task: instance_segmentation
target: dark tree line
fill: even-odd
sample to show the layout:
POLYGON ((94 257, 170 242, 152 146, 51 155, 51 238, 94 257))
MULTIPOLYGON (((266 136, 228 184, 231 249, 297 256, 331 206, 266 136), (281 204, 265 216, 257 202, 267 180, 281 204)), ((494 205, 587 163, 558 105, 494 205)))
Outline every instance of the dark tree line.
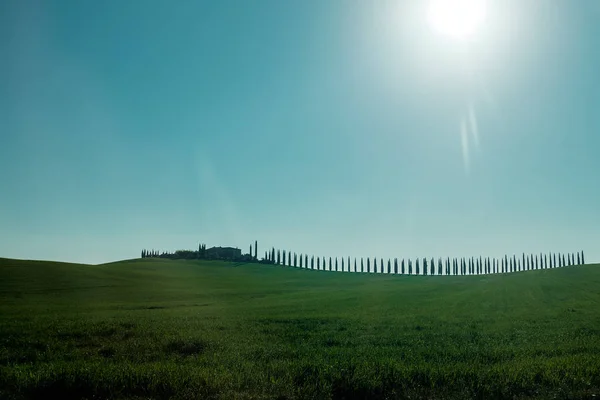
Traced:
POLYGON ((433 258, 397 259, 387 259, 372 257, 360 258, 360 264, 357 258, 332 257, 328 258, 305 254, 299 254, 291 251, 272 248, 265 251, 262 259, 258 259, 258 242, 254 241, 254 245, 250 245, 248 254, 242 254, 239 249, 215 247, 207 249, 206 245, 200 243, 197 250, 178 250, 172 253, 156 250, 142 249, 141 258, 198 259, 213 259, 248 262, 254 262, 325 271, 373 273, 382 274, 435 275, 474 275, 503 273, 556 268, 585 264, 584 252, 562 254, 558 253, 523 254, 519 257, 506 255, 500 258, 485 258, 481 257, 437 259, 433 258))

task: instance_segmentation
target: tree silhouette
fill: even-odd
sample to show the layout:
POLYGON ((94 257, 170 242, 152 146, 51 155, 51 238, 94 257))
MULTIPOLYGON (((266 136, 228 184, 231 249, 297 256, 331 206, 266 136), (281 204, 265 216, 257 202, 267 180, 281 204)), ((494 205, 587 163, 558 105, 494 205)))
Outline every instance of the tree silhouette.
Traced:
POLYGON ((390 274, 391 272, 391 261, 392 260, 388 259, 388 264, 387 273, 390 274))
POLYGON ((364 273, 364 260, 361 256, 361 265, 360 272, 363 273, 364 273))
POLYGON ((405 275, 403 274, 405 274, 405 261, 406 260, 402 259, 401 266, 401 274, 405 275))
POLYGON ((408 274, 411 275, 412 275, 412 262, 410 258, 408 261, 408 274))
POLYGON ((428 263, 426 258, 423 258, 423 264, 422 262, 423 270, 423 275, 427 275, 428 273, 428 263))
POLYGON ((419 260, 420 259, 416 258, 415 267, 416 275, 420 275, 419 260))
POLYGON ((584 253, 582 249, 581 254, 581 264, 584 265, 585 265, 585 262, 584 253))
POLYGON ((394 274, 398 274, 398 260, 396 257, 394 260, 394 274))

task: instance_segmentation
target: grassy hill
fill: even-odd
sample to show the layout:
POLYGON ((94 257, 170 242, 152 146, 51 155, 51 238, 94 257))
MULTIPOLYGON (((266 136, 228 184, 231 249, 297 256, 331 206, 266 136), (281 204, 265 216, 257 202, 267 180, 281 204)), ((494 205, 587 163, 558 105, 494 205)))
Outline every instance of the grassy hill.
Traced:
POLYGON ((0 398, 166 398, 197 399, 434 398, 591 398, 600 396, 600 266, 595 265, 497 275, 462 277, 427 277, 323 272, 254 264, 239 265, 217 262, 175 261, 155 259, 133 260, 97 266, 0 259, 0 398))

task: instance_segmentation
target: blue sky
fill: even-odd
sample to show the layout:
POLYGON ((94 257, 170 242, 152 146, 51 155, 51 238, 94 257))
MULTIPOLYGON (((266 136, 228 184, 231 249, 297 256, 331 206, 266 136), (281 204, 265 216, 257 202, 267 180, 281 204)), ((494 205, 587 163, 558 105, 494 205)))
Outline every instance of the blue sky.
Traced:
POLYGON ((489 1, 486 21, 472 37, 463 41, 438 34, 428 25, 426 1, 178 1, 5 1, 0 2, 0 256, 96 263, 137 257, 142 247, 169 250, 197 247, 198 242, 247 248, 257 238, 260 254, 270 246, 321 256, 431 257, 586 251, 587 261, 600 261, 600 45, 600 4, 596 1, 489 1))

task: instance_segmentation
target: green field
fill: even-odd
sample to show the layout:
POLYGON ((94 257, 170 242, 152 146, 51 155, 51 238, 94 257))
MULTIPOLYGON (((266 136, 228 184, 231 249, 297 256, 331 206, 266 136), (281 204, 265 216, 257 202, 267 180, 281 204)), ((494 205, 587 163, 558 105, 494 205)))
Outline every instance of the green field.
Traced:
POLYGON ((385 275, 312 271, 267 265, 145 259, 95 266, 0 259, 0 398, 91 398, 268 399, 435 398, 600 398, 600 266, 592 265, 498 275, 459 277, 385 275))

